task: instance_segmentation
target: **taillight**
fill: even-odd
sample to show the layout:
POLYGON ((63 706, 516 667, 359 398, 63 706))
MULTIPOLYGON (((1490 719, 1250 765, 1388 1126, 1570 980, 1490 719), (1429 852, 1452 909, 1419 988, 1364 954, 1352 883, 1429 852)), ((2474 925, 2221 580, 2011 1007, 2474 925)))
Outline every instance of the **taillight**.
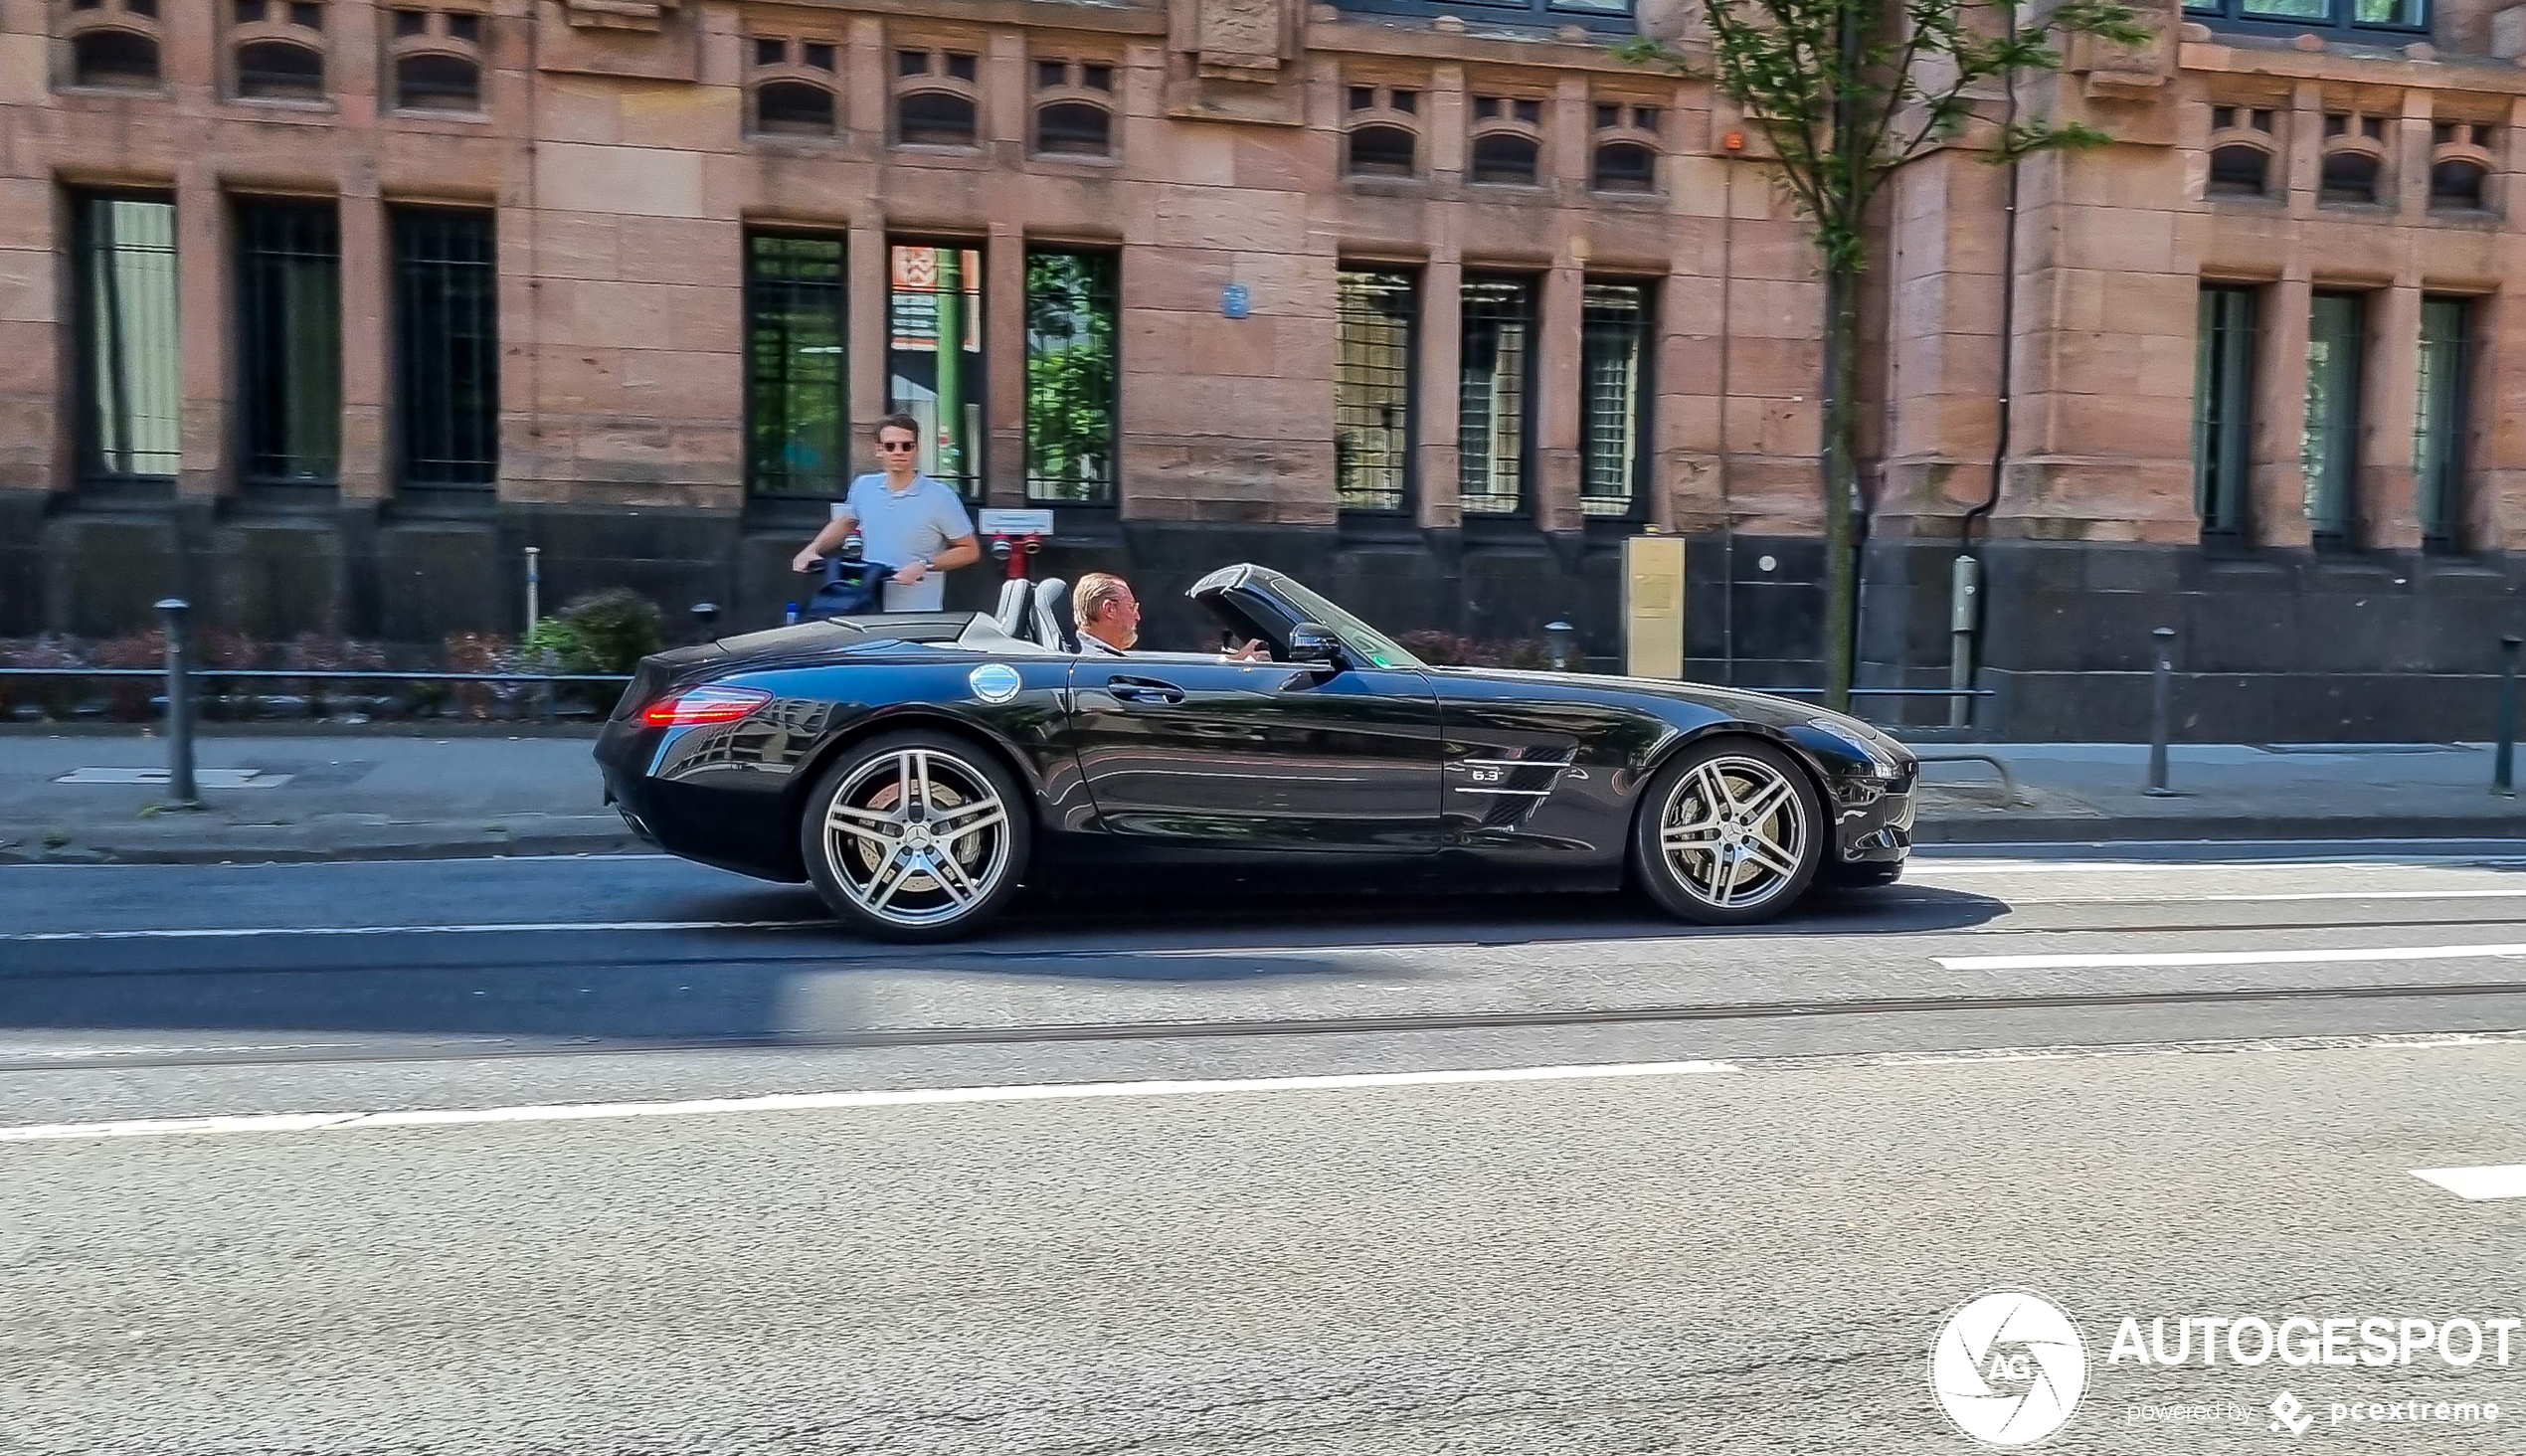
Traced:
POLYGON ((652 726, 685 726, 729 723, 745 717, 771 699, 771 693, 762 689, 704 686, 673 694, 652 704, 641 712, 642 722, 652 726))

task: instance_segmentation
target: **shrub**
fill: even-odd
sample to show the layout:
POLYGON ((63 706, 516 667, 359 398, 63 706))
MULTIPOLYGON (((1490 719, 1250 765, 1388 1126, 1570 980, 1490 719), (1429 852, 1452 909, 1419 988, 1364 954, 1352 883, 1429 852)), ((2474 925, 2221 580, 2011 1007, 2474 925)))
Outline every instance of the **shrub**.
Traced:
POLYGON ((575 670, 619 674, 632 673, 641 658, 662 649, 662 616, 652 602, 628 589, 616 588, 580 598, 565 608, 560 617, 575 635, 587 666, 575 670))
POLYGON ((1420 659, 1432 665, 1459 665, 1544 670, 1551 666, 1549 650, 1541 643, 1532 639, 1487 640, 1439 631, 1419 631, 1399 635, 1395 640, 1420 659))

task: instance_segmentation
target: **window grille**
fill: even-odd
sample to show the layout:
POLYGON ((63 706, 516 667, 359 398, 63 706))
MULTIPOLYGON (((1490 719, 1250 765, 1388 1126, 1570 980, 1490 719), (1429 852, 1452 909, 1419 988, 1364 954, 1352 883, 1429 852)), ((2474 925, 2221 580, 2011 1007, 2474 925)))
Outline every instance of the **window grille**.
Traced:
POLYGON ((419 486, 492 486, 498 470, 498 340, 494 219, 488 213, 440 209, 399 209, 395 214, 396 291, 400 362, 397 397, 402 483, 419 486))
POLYGON ((1400 512, 1409 508, 1416 281, 1411 273, 1398 271, 1345 270, 1338 273, 1338 328, 1336 372, 1337 485, 1341 508, 1352 511, 1400 512))

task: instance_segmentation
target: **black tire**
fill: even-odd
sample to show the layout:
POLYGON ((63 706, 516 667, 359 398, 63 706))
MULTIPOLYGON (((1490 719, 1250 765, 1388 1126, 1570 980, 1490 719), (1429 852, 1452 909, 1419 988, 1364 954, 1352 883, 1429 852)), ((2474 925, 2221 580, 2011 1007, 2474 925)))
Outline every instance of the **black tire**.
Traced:
POLYGON ((838 921, 878 938, 915 942, 943 941, 974 933, 998 915, 1026 872, 1031 839, 1031 811, 1024 791, 993 755, 955 734, 907 729, 881 735, 848 748, 823 772, 807 798, 799 829, 802 854, 811 880, 838 921), (989 818, 984 794, 997 803, 998 819, 989 818))
POLYGON ((1785 751, 1756 739, 1730 737, 1693 746, 1680 753, 1654 777, 1634 818, 1630 858, 1634 879, 1659 907, 1681 919, 1712 925, 1743 925, 1770 919, 1801 898, 1813 883, 1833 826, 1808 775, 1785 751), (1719 799, 1718 786, 1733 798, 1711 811, 1704 801, 1719 799))

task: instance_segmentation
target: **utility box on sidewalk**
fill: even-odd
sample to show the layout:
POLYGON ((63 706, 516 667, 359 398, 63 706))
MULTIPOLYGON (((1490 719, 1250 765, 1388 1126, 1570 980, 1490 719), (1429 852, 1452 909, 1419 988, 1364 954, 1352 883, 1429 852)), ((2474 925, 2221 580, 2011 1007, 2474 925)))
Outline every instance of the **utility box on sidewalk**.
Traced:
POLYGON ((1623 611, 1625 674, 1633 676, 1678 679, 1684 677, 1686 542, 1680 535, 1645 534, 1627 538, 1623 544, 1623 611))

